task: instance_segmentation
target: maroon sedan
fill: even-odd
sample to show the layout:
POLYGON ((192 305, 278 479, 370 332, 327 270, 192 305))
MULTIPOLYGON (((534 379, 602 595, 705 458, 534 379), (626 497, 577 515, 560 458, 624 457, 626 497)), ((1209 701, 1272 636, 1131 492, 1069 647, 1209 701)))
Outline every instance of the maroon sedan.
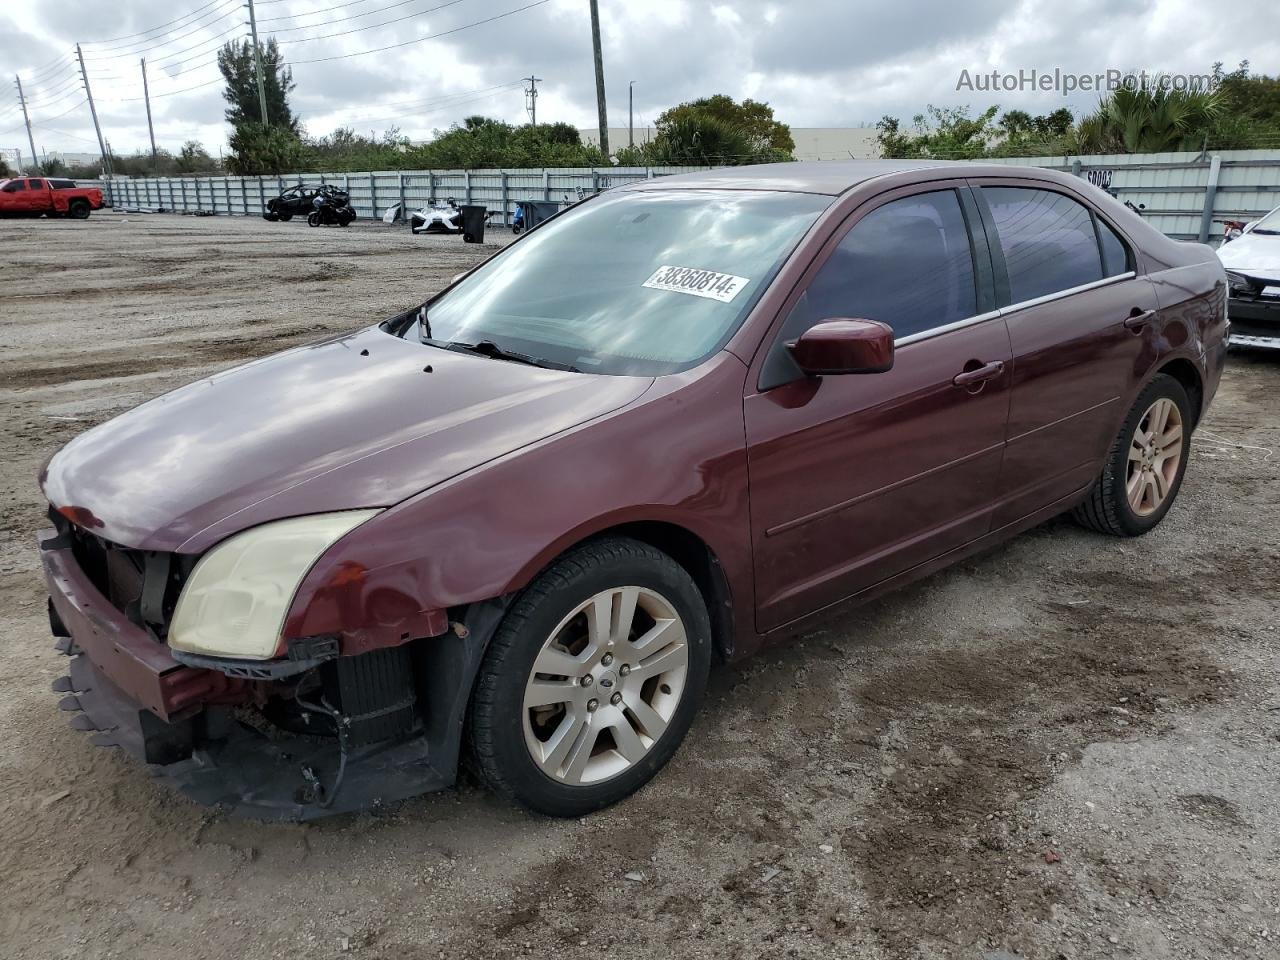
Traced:
POLYGON ((740 659, 790 634, 811 614, 910 582, 1066 511, 1101 533, 1136 537, 1160 523, 1179 492, 1194 430, 1220 382, 1227 322, 1225 272, 1208 247, 1171 241, 1087 182, 1041 169, 884 160, 747 167, 646 181, 587 200, 527 234, 426 303, 376 326, 217 374, 150 402, 77 438, 51 459, 41 478, 54 528, 41 537, 53 628, 70 669, 55 685, 77 726, 135 754, 196 798, 258 816, 307 817, 367 807, 454 784, 462 752, 500 794, 552 815, 577 815, 623 798, 658 773, 688 732, 714 663, 740 659))

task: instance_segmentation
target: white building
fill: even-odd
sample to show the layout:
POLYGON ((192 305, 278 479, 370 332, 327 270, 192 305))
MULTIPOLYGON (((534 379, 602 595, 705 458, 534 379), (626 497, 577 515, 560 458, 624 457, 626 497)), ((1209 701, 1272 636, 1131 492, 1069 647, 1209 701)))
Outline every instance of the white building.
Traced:
MULTIPOLYGON (((794 155, 797 160, 871 159, 878 156, 875 126, 862 126, 845 128, 813 128, 791 127, 791 133, 796 145, 794 155)), ((608 132, 610 147, 613 152, 627 146, 631 139, 627 127, 611 127, 608 132)), ((631 134, 636 145, 641 145, 656 137, 655 127, 635 127, 631 134)), ((584 143, 598 145, 598 128, 582 128, 579 132, 584 143)))
POLYGON ((23 166, 22 159, 25 155, 20 148, 12 148, 0 147, 0 161, 3 161, 9 170, 16 172, 23 172, 23 166))

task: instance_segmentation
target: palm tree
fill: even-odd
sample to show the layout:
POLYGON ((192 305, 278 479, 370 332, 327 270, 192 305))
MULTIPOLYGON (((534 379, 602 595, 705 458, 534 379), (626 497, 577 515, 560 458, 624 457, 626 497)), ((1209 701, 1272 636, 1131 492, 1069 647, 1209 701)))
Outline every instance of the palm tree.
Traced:
POLYGON ((1082 119, 1075 132, 1077 151, 1081 153, 1128 153, 1172 151, 1198 148, 1200 135, 1220 116, 1222 109, 1220 97, 1215 91, 1175 90, 1159 78, 1151 84, 1135 88, 1121 87, 1102 100, 1096 112, 1082 119))

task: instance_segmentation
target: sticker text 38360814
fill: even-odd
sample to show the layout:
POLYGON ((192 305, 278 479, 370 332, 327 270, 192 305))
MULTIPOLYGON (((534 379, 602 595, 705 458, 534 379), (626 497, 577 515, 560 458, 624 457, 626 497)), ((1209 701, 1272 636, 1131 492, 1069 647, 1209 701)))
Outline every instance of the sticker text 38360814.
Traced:
POLYGON ((663 265, 650 276, 643 286, 650 288, 683 293, 728 303, 750 282, 748 278, 702 269, 663 265))

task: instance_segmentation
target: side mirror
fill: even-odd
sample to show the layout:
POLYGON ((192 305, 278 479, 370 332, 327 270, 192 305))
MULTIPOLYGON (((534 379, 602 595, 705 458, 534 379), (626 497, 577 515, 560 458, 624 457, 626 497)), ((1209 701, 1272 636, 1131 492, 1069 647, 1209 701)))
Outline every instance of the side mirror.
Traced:
POLYGON ((810 376, 885 372, 892 368, 894 359, 894 340, 892 328, 883 322, 863 319, 827 319, 814 325, 797 340, 787 345, 792 356, 803 371, 810 376))

